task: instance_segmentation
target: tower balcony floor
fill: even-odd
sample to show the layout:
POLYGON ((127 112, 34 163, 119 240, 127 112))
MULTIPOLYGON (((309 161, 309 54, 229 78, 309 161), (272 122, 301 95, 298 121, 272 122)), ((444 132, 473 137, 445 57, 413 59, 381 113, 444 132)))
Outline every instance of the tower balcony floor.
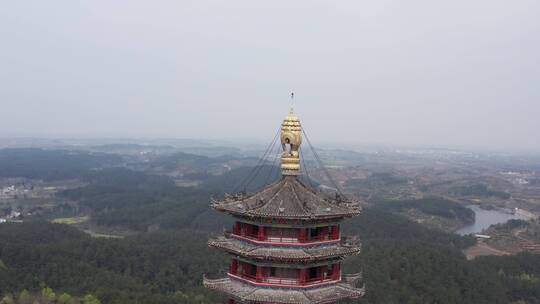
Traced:
POLYGON ((288 246, 299 246, 303 247, 312 246, 317 246, 325 244, 330 244, 339 243, 341 239, 333 239, 326 237, 314 238, 308 241, 301 241, 297 238, 289 237, 268 237, 262 241, 258 239, 257 235, 244 235, 246 236, 239 235, 232 233, 228 232, 225 234, 230 234, 230 238, 231 237, 247 241, 255 244, 262 245, 288 246))
POLYGON ((327 279, 321 279, 317 278, 312 280, 308 280, 305 282, 300 282, 298 278, 286 278, 268 277, 264 277, 259 279, 255 278, 257 277, 238 274, 227 273, 228 277, 232 279, 238 280, 256 286, 268 287, 281 288, 311 288, 328 285, 333 283, 337 283, 341 281, 341 278, 337 279, 325 278, 327 279))
POLYGON ((264 260, 294 262, 308 262, 333 259, 358 254, 360 251, 360 242, 356 239, 348 238, 344 238, 340 241, 336 243, 324 244, 317 246, 310 246, 302 247, 298 246, 292 247, 288 246, 262 245, 256 244, 226 235, 208 240, 209 246, 221 249, 233 254, 251 259, 264 260))
POLYGON ((212 279, 204 278, 203 283, 206 287, 226 294, 236 299, 242 303, 266 303, 295 304, 318 304, 333 303, 340 300, 358 298, 363 296, 365 292, 365 288, 357 288, 345 282, 341 282, 330 284, 323 286, 306 289, 283 288, 255 286, 233 278, 212 279))

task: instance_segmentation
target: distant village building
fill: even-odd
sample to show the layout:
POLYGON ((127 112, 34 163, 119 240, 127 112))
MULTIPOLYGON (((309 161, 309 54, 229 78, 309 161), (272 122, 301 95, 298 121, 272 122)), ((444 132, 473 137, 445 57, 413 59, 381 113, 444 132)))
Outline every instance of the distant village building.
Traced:
POLYGON ((285 119, 281 127, 282 161, 282 176, 279 181, 251 195, 242 194, 228 195, 222 201, 212 201, 212 208, 231 215, 236 219, 232 231, 209 241, 210 246, 224 251, 232 255, 230 267, 225 278, 216 279, 204 278, 203 282, 206 287, 222 292, 229 298, 228 303, 292 304, 296 303, 309 304, 336 303, 341 300, 363 297, 365 288, 356 288, 354 282, 360 278, 361 274, 347 275, 342 274, 341 262, 344 257, 360 253, 359 239, 342 236, 339 223, 343 218, 360 215, 360 206, 340 198, 330 199, 321 193, 307 186, 298 179, 300 172, 300 158, 299 153, 302 137, 300 121, 292 111, 285 119))
POLYGON ((22 222, 18 219, 22 216, 21 212, 16 211, 12 211, 4 217, 2 218, 0 218, 0 223, 13 222, 22 222))
POLYGON ((491 239, 491 236, 482 234, 474 234, 475 237, 479 239, 491 239))

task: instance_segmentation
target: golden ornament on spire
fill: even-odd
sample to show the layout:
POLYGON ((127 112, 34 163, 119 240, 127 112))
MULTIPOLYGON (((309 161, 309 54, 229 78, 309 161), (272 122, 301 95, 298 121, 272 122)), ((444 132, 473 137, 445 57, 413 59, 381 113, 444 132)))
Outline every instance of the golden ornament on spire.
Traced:
POLYGON ((302 140, 301 136, 302 132, 300 121, 293 111, 292 106, 290 111, 284 120, 281 127, 281 142, 283 150, 282 157, 282 164, 281 166, 283 175, 300 175, 300 158, 299 151, 302 140))

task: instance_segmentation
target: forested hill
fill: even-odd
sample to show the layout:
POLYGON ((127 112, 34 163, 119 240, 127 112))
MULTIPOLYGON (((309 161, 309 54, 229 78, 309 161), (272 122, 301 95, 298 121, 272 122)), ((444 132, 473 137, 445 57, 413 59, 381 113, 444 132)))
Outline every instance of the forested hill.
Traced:
POLYGON ((17 149, 0 149, 0 177, 22 177, 32 179, 57 180, 77 178, 89 171, 90 169, 106 167, 121 164, 121 157, 115 155, 100 153, 92 153, 80 151, 56 150, 49 150, 25 148, 17 149))
MULTIPOLYGON (((178 187, 171 178, 120 168, 107 168, 109 162, 93 161, 75 171, 84 182, 84 186, 59 193, 56 199, 77 207, 64 212, 76 212, 75 216, 86 215, 91 221, 85 224, 127 228, 135 234, 123 239, 93 238, 71 226, 38 221, 33 222, 0 224, 0 295, 11 293, 17 294, 26 289, 34 294, 49 286, 59 293, 65 292, 78 297, 88 294, 96 295, 103 303, 121 304, 128 303, 217 303, 218 297, 201 286, 203 274, 214 276, 227 269, 226 256, 216 250, 208 249, 206 242, 211 233, 220 233, 224 227, 230 226, 231 219, 211 210, 209 204, 211 197, 221 197, 225 191, 244 190, 252 191, 276 179, 276 167, 264 166, 251 184, 241 183, 252 172, 251 168, 237 168, 219 176, 207 176, 198 187, 178 187), (95 165, 102 168, 94 171, 95 165)), ((430 229, 393 213, 404 206, 419 208, 425 213, 443 216, 467 216, 466 212, 453 204, 421 201, 365 209, 360 216, 346 221, 343 226, 344 233, 358 235, 362 241, 362 254, 346 261, 345 272, 363 271, 367 292, 366 297, 355 303, 475 303, 540 303, 540 257, 526 254, 503 257, 482 257, 470 262, 466 260, 461 250, 474 243, 473 239, 430 229), (451 206, 449 210, 441 210, 441 206, 451 206)))
POLYGON ((475 213, 470 209, 466 207, 463 204, 441 197, 432 196, 418 199, 396 200, 373 200, 374 208, 403 215, 411 220, 420 221, 425 225, 435 229, 439 229, 447 231, 452 231, 460 227, 474 223, 475 219, 475 213))
POLYGON ((222 175, 208 177, 199 187, 177 187, 171 178, 164 176, 154 175, 122 168, 111 168, 90 172, 82 178, 88 184, 80 188, 67 190, 57 195, 62 198, 77 202, 79 210, 90 215, 95 223, 106 226, 120 226, 137 231, 147 231, 149 226, 165 229, 178 229, 193 228, 211 231, 220 230, 229 219, 209 209, 211 197, 219 198, 226 192, 245 190, 253 191, 278 179, 279 168, 270 166, 262 166, 254 179, 241 185, 247 176, 254 175, 252 168, 244 167, 232 170, 222 175))
POLYGON ((406 209, 416 209, 427 214, 448 218, 460 220, 468 224, 474 223, 474 212, 468 208, 457 202, 439 197, 425 197, 427 198, 403 200, 382 200, 374 202, 375 207, 381 209, 388 211, 400 211, 406 209))
POLYGON ((212 299, 201 287, 202 273, 215 274, 217 269, 225 269, 223 255, 207 248, 206 241, 207 235, 190 230, 147 234, 143 234, 121 240, 101 239, 94 239, 70 226, 43 222, 32 223, 0 225, 0 258, 5 266, 0 272, 0 294, 28 289, 34 291, 48 286, 60 292, 66 292, 73 295, 94 294, 104 303, 201 303, 201 299, 212 299))
POLYGON ((68 190, 59 194, 60 197, 77 202, 81 211, 91 215, 94 222, 100 225, 111 226, 120 226, 137 231, 146 231, 149 226, 157 225, 165 229, 178 229, 187 228, 196 217, 208 211, 210 198, 213 194, 218 196, 218 192, 213 192, 209 189, 202 189, 191 187, 177 187, 170 178, 156 175, 151 175, 122 168, 112 168, 93 172, 83 178, 89 184, 81 188, 68 190))
MULTIPOLYGON (((58 291, 78 295, 93 293, 105 303, 214 303, 217 296, 201 287, 201 280, 204 273, 215 276, 227 268, 225 256, 207 247, 206 240, 209 235, 192 229, 170 230, 152 233, 144 233, 123 239, 93 239, 69 226, 37 222, 32 223, 0 225, 0 258, 5 266, 0 271, 0 293, 17 292, 23 289, 38 290, 47 285, 58 291)), ((345 233, 360 234, 363 244, 363 254, 348 260, 345 268, 347 272, 363 270, 365 283, 368 290, 367 296, 356 303, 510 303, 521 300, 525 303, 538 303, 540 296, 540 260, 538 256, 522 255, 507 257, 485 257, 470 262, 465 259, 460 250, 471 243, 472 239, 431 230, 395 215, 378 210, 368 209, 360 216, 347 222, 344 226, 345 233)))

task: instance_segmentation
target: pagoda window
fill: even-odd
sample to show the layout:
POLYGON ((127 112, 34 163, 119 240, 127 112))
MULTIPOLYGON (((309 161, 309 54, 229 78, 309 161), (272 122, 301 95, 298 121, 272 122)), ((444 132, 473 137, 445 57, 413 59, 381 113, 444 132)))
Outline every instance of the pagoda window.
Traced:
POLYGON ((236 221, 233 227, 233 233, 237 235, 241 235, 241 226, 242 226, 240 222, 236 221))
POLYGON ((334 270, 333 265, 328 265, 330 266, 326 266, 326 275, 325 277, 329 278, 333 277, 333 274, 334 270))
POLYGON ((324 279, 330 279, 335 280, 339 279, 340 275, 340 264, 338 263, 333 264, 327 265, 322 267, 324 276, 324 279))
POLYGON ((340 264, 338 263, 334 264, 333 264, 331 268, 332 270, 332 279, 334 280, 338 280, 340 277, 340 264))
POLYGON ((259 228, 258 226, 253 225, 249 225, 251 229, 250 230, 250 236, 256 238, 258 238, 259 228))
POLYGON ((336 225, 334 226, 324 227, 320 227, 308 228, 307 231, 307 235, 304 236, 302 232, 302 239, 308 242, 324 241, 331 240, 335 240, 339 239, 340 235, 339 227, 340 226, 336 225))
POLYGON ((231 263, 230 272, 233 274, 237 274, 238 272, 238 260, 234 259, 232 259, 231 263))
POLYGON ((264 229, 265 231, 264 227, 260 227, 256 225, 249 224, 240 222, 236 222, 233 227, 233 234, 250 238, 255 239, 264 240, 265 238, 264 229))
POLYGON ((297 269, 287 268, 277 268, 271 267, 275 269, 275 273, 274 277, 282 278, 287 279, 297 279, 298 275, 298 273, 297 269))
POLYGON ((288 243, 292 244, 305 243, 312 243, 339 240, 340 236, 340 232, 339 225, 305 228, 294 228, 278 227, 260 226, 237 221, 233 226, 233 234, 239 236, 260 242, 277 243, 288 243))
POLYGON ((334 264, 308 268, 304 270, 300 271, 300 282, 309 284, 314 283, 321 282, 329 280, 339 280, 340 276, 340 270, 339 263, 334 264))
POLYGON ((299 279, 299 270, 290 268, 282 268, 270 267, 268 274, 268 277, 264 278, 264 282, 273 284, 288 285, 298 285, 300 280, 299 279))
POLYGON ((317 280, 319 276, 319 272, 320 272, 318 267, 311 267, 313 268, 309 268, 308 272, 308 276, 307 281, 312 281, 317 280))
POLYGON ((320 279, 321 281, 329 278, 328 273, 328 266, 323 266, 321 267, 320 268, 320 279))
POLYGON ((246 270, 246 274, 252 276, 256 276, 257 272, 257 267, 255 265, 247 264, 246 270))
POLYGON ((331 240, 336 240, 340 238, 340 226, 338 225, 333 225, 335 226, 330 226, 330 232, 329 232, 331 240))
POLYGON ((272 227, 268 229, 268 235, 267 239, 271 242, 290 243, 298 242, 298 234, 299 234, 297 229, 272 227))
POLYGON ((328 227, 317 227, 315 228, 311 228, 310 227, 308 236, 310 241, 322 241, 329 240, 329 231, 328 227))
POLYGON ((231 266, 230 274, 235 275, 247 280, 258 283, 287 286, 296 285, 308 286, 312 284, 317 284, 322 282, 339 280, 340 276, 340 264, 338 263, 308 268, 301 268, 269 267, 257 266, 246 262, 238 261, 231 266), (235 266, 237 269, 236 274, 234 270, 235 266))
POLYGON ((254 265, 247 263, 243 262, 239 262, 238 264, 238 268, 237 272, 242 276, 248 278, 255 279, 257 274, 257 267, 254 265))

